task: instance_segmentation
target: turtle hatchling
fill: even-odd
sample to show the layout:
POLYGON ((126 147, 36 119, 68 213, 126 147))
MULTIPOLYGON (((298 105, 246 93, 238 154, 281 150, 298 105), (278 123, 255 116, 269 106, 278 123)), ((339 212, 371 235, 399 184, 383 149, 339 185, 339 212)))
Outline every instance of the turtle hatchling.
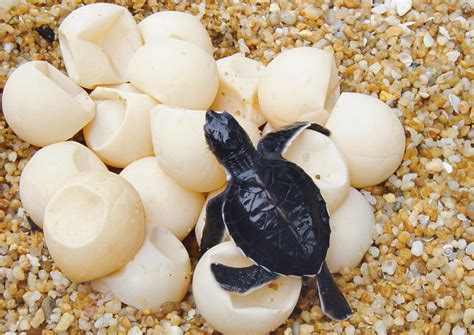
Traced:
POLYGON ((201 242, 201 251, 205 252, 223 239, 225 231, 248 258, 256 264, 248 267, 237 268, 215 263, 211 264, 211 270, 219 285, 226 290, 244 294, 264 285, 280 276, 316 277, 322 312, 334 320, 345 320, 352 314, 351 309, 343 294, 339 290, 325 262, 330 238, 329 216, 321 192, 310 177, 297 165, 284 159, 282 155, 294 139, 305 129, 311 129, 329 137, 329 131, 320 125, 307 122, 300 122, 282 128, 263 137, 255 150, 247 134, 229 113, 223 112, 207 111, 204 128, 205 138, 210 149, 226 170, 227 178, 227 185, 224 191, 210 200, 206 208, 206 221, 201 242))

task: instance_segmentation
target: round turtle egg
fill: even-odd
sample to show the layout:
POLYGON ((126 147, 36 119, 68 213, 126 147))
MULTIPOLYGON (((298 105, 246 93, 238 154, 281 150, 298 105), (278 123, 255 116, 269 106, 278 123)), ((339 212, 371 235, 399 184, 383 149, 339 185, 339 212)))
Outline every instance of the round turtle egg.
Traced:
POLYGON ((147 224, 146 228, 147 232, 145 240, 141 248, 127 264, 118 271, 92 282, 93 289, 103 293, 111 292, 121 301, 140 310, 148 309, 152 312, 158 312, 161 305, 165 303, 179 303, 184 297, 187 292, 191 278, 191 263, 186 249, 182 244, 172 233, 157 225, 147 224))
POLYGON ((185 238, 192 229, 196 223, 201 209, 205 201, 204 196, 200 193, 191 191, 181 186, 163 172, 159 166, 157 159, 154 157, 146 157, 133 162, 121 171, 120 175, 131 183, 139 194, 144 206, 146 220, 148 224, 156 224, 161 226, 172 232, 177 238, 181 240, 185 238))
POLYGON ((2 102, 4 116, 10 127, 20 138, 29 143, 40 147, 59 142, 65 141, 71 138, 93 119, 95 112, 94 103, 85 91, 62 73, 47 62, 41 61, 33 61, 22 64, 9 76, 4 88, 2 102))
POLYGON ((136 87, 158 100, 162 103, 192 109, 206 109, 210 107, 216 95, 219 81, 216 63, 210 54, 199 47, 189 42, 171 38, 161 38, 156 41, 144 45, 137 51, 130 62, 128 70, 128 79, 136 87))
POLYGON ((107 164, 114 167, 122 168, 133 161, 143 157, 153 155, 152 143, 149 122, 150 110, 159 102, 139 91, 129 84, 123 84, 121 85, 106 87, 98 87, 91 93, 91 97, 94 101, 96 105, 96 116, 84 129, 84 137, 88 146, 107 164))
POLYGON ((402 160, 405 148, 405 137, 404 130, 400 121, 392 109, 385 103, 371 96, 357 93, 343 93, 338 100, 330 116, 326 125, 331 131, 331 137, 347 159, 350 176, 351 185, 357 188, 370 187, 382 182, 395 172, 402 160))
POLYGON ((213 110, 225 111, 235 115, 240 116, 253 122, 260 126, 266 121, 261 113, 258 101, 258 82, 264 69, 264 65, 254 60, 247 58, 241 54, 236 54, 217 60, 217 65, 219 76, 219 87, 216 98, 211 107, 213 110))
POLYGON ((96 155, 86 147, 76 142, 70 141, 52 144, 45 147, 36 152, 23 169, 20 179, 19 192, 22 205, 35 224, 42 227, 43 223, 44 212, 49 201, 56 191, 70 178, 79 172, 90 170, 96 170, 107 171, 106 167, 96 155))
POLYGON ((280 277, 269 284, 244 295, 225 291, 216 281, 211 271, 211 263, 219 263, 234 267, 245 267, 253 264, 232 242, 228 241, 211 248, 201 257, 194 273, 192 286, 194 299, 197 307, 203 318, 215 329, 223 334, 236 335, 251 335, 266 334, 284 323, 293 310, 298 300, 302 283, 301 277, 280 277))
POLYGON ((62 55, 66 69, 70 78, 80 85, 87 88, 93 88, 98 85, 113 84, 118 84, 126 82, 126 74, 129 61, 142 44, 141 36, 134 18, 126 8, 118 5, 103 3, 97 3, 80 7, 69 14, 63 21, 58 29, 60 46, 62 55))
POLYGON ((364 196, 354 188, 350 188, 349 194, 345 200, 335 212, 331 215, 330 220, 331 233, 330 238, 330 246, 327 253, 326 261, 331 272, 339 272, 345 267, 351 268, 357 266, 360 262, 365 254, 372 244, 372 233, 375 223, 373 209, 364 196))
POLYGON ((142 245, 145 237, 145 220, 144 209, 139 196, 133 187, 123 178, 113 173, 106 171, 85 171, 78 174, 68 180, 53 196, 46 207, 44 219, 44 232, 45 240, 52 258, 64 274, 75 283, 91 280, 105 276, 121 268, 132 258, 142 245))
POLYGON ((149 16, 142 20, 138 26, 145 43, 150 43, 164 37, 167 37, 181 40, 189 42, 201 48, 211 55, 213 54, 213 46, 209 35, 206 29, 197 17, 188 13, 176 11, 160 11, 149 16))
MULTIPOLYGON (((151 128, 154 151, 161 169, 170 177, 187 189, 197 192, 209 192, 217 189, 225 183, 226 178, 224 170, 209 149, 205 139, 203 127, 205 123, 205 110, 192 110, 164 105, 158 105, 151 111, 151 128)), ((244 119, 236 118, 240 125, 244 128, 255 145, 260 138, 260 133, 256 125, 244 119)))
POLYGON ((309 121, 324 124, 339 94, 339 84, 336 65, 333 55, 329 52, 311 47, 300 47, 287 50, 281 53, 272 60, 265 69, 259 82, 258 97, 263 116, 275 127, 280 127, 298 121, 309 121))

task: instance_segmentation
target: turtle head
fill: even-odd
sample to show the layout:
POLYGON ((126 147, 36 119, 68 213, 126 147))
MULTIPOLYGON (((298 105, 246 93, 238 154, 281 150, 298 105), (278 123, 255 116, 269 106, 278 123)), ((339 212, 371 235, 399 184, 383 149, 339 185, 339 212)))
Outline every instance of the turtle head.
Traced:
POLYGON ((226 166, 226 162, 234 158, 238 157, 242 158, 250 154, 254 149, 252 143, 244 129, 243 129, 232 115, 226 112, 217 112, 209 110, 206 115, 204 130, 206 141, 211 150, 219 161, 226 166))

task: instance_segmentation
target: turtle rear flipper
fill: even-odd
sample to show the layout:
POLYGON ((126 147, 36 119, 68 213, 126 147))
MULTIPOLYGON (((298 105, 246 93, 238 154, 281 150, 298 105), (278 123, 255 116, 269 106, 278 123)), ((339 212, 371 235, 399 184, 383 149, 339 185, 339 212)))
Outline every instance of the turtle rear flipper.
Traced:
POLYGON ((337 286, 332 275, 327 266, 326 262, 324 262, 319 273, 316 277, 318 288, 321 307, 323 313, 330 318, 334 320, 346 320, 351 316, 352 312, 350 306, 342 293, 337 286))
POLYGON ((268 134, 259 141, 257 150, 263 154, 275 154, 279 155, 283 154, 293 141, 302 131, 306 129, 310 129, 320 133, 329 137, 330 131, 324 127, 320 125, 315 123, 305 122, 298 122, 281 128, 274 132, 268 134))
POLYGON ((215 278, 221 287, 228 291, 244 294, 259 288, 268 283, 276 279, 278 275, 267 270, 257 265, 241 268, 230 267, 222 264, 213 263, 211 266, 211 270, 215 278))

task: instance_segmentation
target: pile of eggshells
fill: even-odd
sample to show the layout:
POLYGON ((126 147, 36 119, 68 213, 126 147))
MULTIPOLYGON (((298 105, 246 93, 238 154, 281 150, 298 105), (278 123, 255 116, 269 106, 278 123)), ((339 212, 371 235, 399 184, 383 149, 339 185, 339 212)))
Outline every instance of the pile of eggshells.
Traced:
MULTIPOLYGON (((171 11, 155 13, 137 24, 127 9, 116 5, 102 3, 84 6, 72 12, 59 26, 59 41, 68 76, 44 61, 34 61, 23 64, 9 77, 3 92, 3 111, 9 126, 22 139, 41 148, 25 166, 20 179, 20 194, 23 206, 34 223, 43 228, 46 242, 54 261, 67 277, 75 282, 92 281, 93 288, 101 292, 111 292, 124 303, 154 312, 165 302, 180 302, 188 291, 192 271, 188 252, 181 242, 194 228, 198 243, 202 235, 206 200, 223 190, 226 180, 224 171, 206 146, 203 128, 206 109, 231 112, 256 144, 265 133, 297 121, 311 121, 324 125, 332 131, 330 138, 306 129, 291 145, 283 156, 302 167, 320 188, 328 206, 332 231, 327 260, 332 272, 357 266, 372 243, 373 209, 356 189, 380 184, 396 170, 404 154, 405 138, 401 123, 390 107, 372 96, 354 93, 340 93, 336 64, 332 53, 308 46, 284 51, 267 65, 237 54, 215 61, 210 37, 199 19, 189 14, 171 11), (87 146, 69 140, 82 129, 87 146), (107 166, 122 169, 119 174, 109 172, 107 166)), ((210 271, 210 262, 217 262, 233 266, 244 266, 251 263, 230 240, 210 249, 200 260, 194 272, 192 289, 198 312, 216 329, 226 334, 260 334, 273 330, 286 320, 295 306, 301 289, 301 279, 280 277, 274 286, 261 288, 246 295, 230 293, 220 288, 210 271)))

